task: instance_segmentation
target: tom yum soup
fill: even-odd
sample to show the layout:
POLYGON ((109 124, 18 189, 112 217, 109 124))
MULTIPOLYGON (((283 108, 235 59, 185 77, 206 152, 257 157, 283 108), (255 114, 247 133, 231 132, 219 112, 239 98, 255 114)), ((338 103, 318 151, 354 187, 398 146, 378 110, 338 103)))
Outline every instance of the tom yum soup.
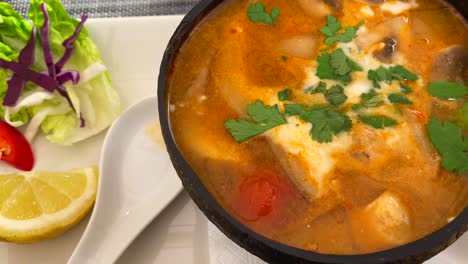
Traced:
POLYGON ((229 213, 256 232, 287 245, 321 253, 354 254, 373 252, 402 245, 432 233, 454 219, 468 204, 468 106, 466 102, 468 74, 468 28, 463 18, 443 2, 435 0, 382 1, 350 0, 265 0, 259 1, 227 0, 200 23, 180 50, 168 83, 171 125, 176 141, 182 152, 214 197, 229 213))

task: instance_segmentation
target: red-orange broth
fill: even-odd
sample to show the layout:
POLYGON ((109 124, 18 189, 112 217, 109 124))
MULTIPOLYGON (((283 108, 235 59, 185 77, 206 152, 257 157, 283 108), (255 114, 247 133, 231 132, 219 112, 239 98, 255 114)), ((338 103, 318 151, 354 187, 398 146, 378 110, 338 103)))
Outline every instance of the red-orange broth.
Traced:
MULTIPOLYGON (((387 6, 369 3, 365 0, 299 0, 293 1, 261 0, 269 14, 273 6, 281 12, 273 25, 252 22, 247 13, 249 5, 256 1, 226 0, 200 23, 178 53, 169 82, 170 122, 177 144, 186 158, 215 198, 229 213, 256 232, 285 244, 312 251, 337 254, 357 254, 382 250, 404 244, 432 233, 456 217, 468 204, 468 175, 448 171, 441 166, 441 157, 428 138, 426 126, 431 118, 454 121, 466 99, 448 101, 435 98, 428 93, 427 86, 432 81, 450 81, 467 84, 467 65, 468 29, 464 20, 443 2, 436 0, 386 1, 387 6), (307 136, 298 138, 306 122, 298 121, 287 130, 284 126, 241 143, 235 141, 224 125, 228 119, 247 118, 247 105, 259 100, 268 105, 276 104, 282 109, 283 102, 276 101, 278 92, 290 87, 292 95, 288 103, 299 103, 310 106, 327 103, 322 94, 306 94, 307 85, 316 82, 317 56, 328 51, 320 29, 326 25, 328 13, 334 15, 343 26, 355 26, 361 21, 365 22, 352 43, 331 44, 329 50, 339 47, 357 50, 355 62, 365 66, 366 61, 385 66, 400 64, 421 77, 418 81, 405 83, 414 90, 406 96, 413 104, 393 104, 387 101, 378 107, 361 109, 394 117, 399 123, 394 127, 377 129, 362 123, 350 107, 360 99, 357 90, 370 85, 365 73, 353 73, 353 82, 343 86, 349 99, 339 108, 351 116, 353 124, 351 131, 334 135, 332 143, 317 143, 307 136), (439 55, 456 46, 463 65, 448 70, 434 62, 439 55), (395 40, 394 52, 387 58, 379 57, 387 39, 395 40), (389 4, 412 6, 397 15, 389 4), (288 136, 288 131, 297 133, 288 136)), ((397 92, 396 83, 376 92, 397 92)))

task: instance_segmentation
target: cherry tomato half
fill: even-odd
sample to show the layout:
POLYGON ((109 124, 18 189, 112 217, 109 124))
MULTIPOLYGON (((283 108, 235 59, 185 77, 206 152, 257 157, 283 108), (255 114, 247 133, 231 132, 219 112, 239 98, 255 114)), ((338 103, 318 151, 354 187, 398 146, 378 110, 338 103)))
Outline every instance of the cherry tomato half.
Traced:
POLYGON ((260 218, 272 215, 274 211, 279 211, 281 208, 287 188, 286 185, 280 177, 272 171, 268 170, 258 170, 249 177, 246 178, 240 185, 235 199, 234 206, 236 210, 245 220, 252 221, 260 220, 260 218))

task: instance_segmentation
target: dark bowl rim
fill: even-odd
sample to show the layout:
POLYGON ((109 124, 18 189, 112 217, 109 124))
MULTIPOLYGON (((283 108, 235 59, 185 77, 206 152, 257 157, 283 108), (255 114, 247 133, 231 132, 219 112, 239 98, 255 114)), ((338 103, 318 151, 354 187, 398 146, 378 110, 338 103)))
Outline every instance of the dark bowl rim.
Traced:
POLYGON ((455 219, 440 229, 420 239, 404 245, 375 253, 356 255, 344 255, 322 254, 291 247, 272 240, 258 234, 241 223, 229 214, 215 199, 210 193, 192 168, 184 158, 174 139, 170 125, 169 114, 167 80, 172 71, 173 62, 179 49, 189 37, 192 31, 216 6, 224 0, 203 0, 198 3, 183 19, 170 40, 164 54, 161 64, 158 81, 158 109, 163 137, 172 162, 186 190, 197 205, 207 217, 214 224, 226 235, 237 244, 266 261, 274 263, 295 262, 310 263, 390 263, 404 261, 410 261, 421 262, 430 258, 450 245, 468 229, 468 208, 464 209, 455 219))

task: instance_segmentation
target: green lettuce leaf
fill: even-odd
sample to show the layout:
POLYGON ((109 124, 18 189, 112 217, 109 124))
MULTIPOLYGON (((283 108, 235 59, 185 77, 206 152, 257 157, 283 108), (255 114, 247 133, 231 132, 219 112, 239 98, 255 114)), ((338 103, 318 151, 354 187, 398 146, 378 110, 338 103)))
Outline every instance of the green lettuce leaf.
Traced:
MULTIPOLYGON (((71 107, 63 104, 63 97, 56 93, 54 100, 38 101, 37 105, 25 107, 18 112, 9 116, 11 122, 18 121, 26 124, 30 122, 35 123, 32 127, 37 126, 36 122, 40 122, 40 128, 51 142, 64 145, 70 145, 95 135, 111 125, 121 112, 120 98, 112 86, 112 80, 100 56, 99 50, 91 39, 86 28, 84 27, 74 44, 75 48, 70 59, 65 65, 64 70, 75 70, 80 72, 81 81, 76 87, 69 82, 65 85, 70 94, 74 108, 83 114, 85 121, 85 127, 81 128, 78 114, 74 113, 71 107)), ((41 28, 44 22, 44 18, 41 8, 42 3, 46 3, 51 25, 50 32, 50 44, 55 63, 63 56, 65 49, 63 42, 72 36, 79 22, 70 16, 59 0, 32 0, 28 15, 30 22, 20 15, 7 3, 0 3, 0 58, 7 60, 17 60, 19 52, 23 49, 30 37, 33 26, 41 28)), ((43 53, 39 39, 36 45, 34 69, 41 72, 46 70, 43 53)), ((0 102, 2 102, 7 90, 7 80, 11 77, 12 73, 6 70, 0 69, 0 102)), ((24 91, 42 89, 29 82, 24 91)), ((0 118, 5 118, 5 108, 0 104, 0 118)))

